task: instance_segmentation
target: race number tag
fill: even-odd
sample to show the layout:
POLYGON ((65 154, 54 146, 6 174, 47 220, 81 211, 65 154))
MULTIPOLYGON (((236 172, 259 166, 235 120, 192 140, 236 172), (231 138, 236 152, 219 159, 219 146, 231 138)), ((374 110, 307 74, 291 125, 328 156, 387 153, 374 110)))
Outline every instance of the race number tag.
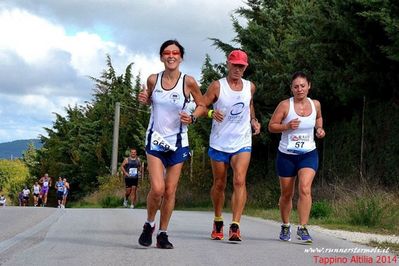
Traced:
POLYGON ((307 134, 289 134, 288 137, 288 142, 287 151, 298 154, 303 154, 308 152, 312 150, 312 142, 309 135, 307 134))
POLYGON ((129 168, 129 176, 132 177, 136 177, 137 175, 137 171, 138 173, 137 168, 129 168))
POLYGON ((174 151, 178 150, 176 149, 178 148, 172 145, 159 134, 158 132, 154 131, 152 135, 151 146, 151 150, 158 151, 166 152, 170 150, 174 151))

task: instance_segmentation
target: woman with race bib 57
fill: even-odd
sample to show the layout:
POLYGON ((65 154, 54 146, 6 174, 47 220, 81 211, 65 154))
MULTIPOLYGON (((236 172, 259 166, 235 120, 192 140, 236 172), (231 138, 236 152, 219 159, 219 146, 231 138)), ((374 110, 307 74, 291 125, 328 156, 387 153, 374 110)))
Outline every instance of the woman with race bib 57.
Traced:
POLYGON ((318 138, 322 138, 326 135, 323 126, 323 122, 320 102, 307 97, 311 86, 310 80, 306 74, 302 72, 297 72, 293 74, 291 81, 291 90, 293 97, 280 102, 273 114, 269 123, 268 128, 271 133, 281 133, 281 138, 278 149, 276 160, 276 164, 277 172, 280 178, 280 185, 281 193, 279 201, 280 212, 283 224, 281 225, 280 240, 285 241, 291 241, 291 228, 289 219, 292 208, 292 203, 295 187, 295 182, 298 178, 298 183, 299 197, 297 205, 297 209, 299 218, 299 225, 297 229, 297 238, 304 242, 311 243, 312 239, 306 226, 308 222, 312 203, 311 192, 312 183, 318 168, 318 154, 314 139, 314 135, 318 138))

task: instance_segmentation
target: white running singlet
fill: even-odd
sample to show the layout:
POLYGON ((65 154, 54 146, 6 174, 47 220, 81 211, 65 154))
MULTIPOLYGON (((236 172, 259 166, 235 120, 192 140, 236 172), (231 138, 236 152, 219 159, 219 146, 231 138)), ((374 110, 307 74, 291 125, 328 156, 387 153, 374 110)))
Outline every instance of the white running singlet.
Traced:
POLYGON ((151 113, 149 125, 146 134, 146 145, 149 145, 151 150, 162 151, 175 150, 173 148, 186 147, 189 145, 187 131, 187 125, 181 124, 179 112, 184 111, 189 113, 189 110, 186 110, 188 106, 189 100, 187 100, 184 93, 185 75, 181 73, 176 85, 172 89, 167 90, 162 87, 162 77, 165 72, 162 72, 157 75, 157 80, 151 96, 152 103, 151 108, 151 113), (153 144, 155 139, 158 143, 164 140, 168 144, 157 145, 153 144), (168 148, 168 145, 170 145, 172 148, 168 148))
POLYGON ((40 192, 40 186, 38 185, 36 186, 35 184, 33 187, 33 193, 35 194, 39 194, 40 192))
POLYGON ((210 147, 219 151, 230 153, 236 152, 245 147, 248 147, 252 145, 252 136, 250 120, 251 86, 251 82, 242 78, 243 87, 241 91, 235 91, 230 88, 226 78, 219 79, 220 89, 218 99, 213 105, 213 110, 221 110, 224 114, 224 119, 220 123, 215 120, 212 121, 212 128, 210 136, 210 147))
POLYGON ((311 151, 317 148, 314 139, 314 129, 316 121, 316 109, 314 103, 312 99, 308 98, 306 99, 311 103, 312 113, 308 116, 304 117, 299 115, 295 112, 294 105, 294 100, 292 96, 289 100, 289 111, 287 116, 282 122, 282 124, 288 124, 292 120, 298 117, 300 121, 298 129, 292 130, 293 129, 287 130, 282 132, 281 138, 278 149, 282 153, 295 155, 296 154, 303 154, 311 151))

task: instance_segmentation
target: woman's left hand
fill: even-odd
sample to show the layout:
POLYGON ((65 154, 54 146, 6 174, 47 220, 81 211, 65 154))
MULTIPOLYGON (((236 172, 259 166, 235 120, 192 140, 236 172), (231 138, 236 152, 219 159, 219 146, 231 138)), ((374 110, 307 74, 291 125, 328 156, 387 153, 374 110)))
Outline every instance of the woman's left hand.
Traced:
POLYGON ((178 114, 180 114, 180 120, 183 124, 188 125, 193 123, 193 122, 190 115, 187 113, 183 111, 182 111, 178 114))
POLYGON ((260 132, 261 126, 257 119, 252 119, 251 122, 251 124, 253 135, 258 135, 260 132))
POLYGON ((316 137, 319 138, 323 138, 325 136, 325 132, 323 128, 320 127, 316 129, 316 137))

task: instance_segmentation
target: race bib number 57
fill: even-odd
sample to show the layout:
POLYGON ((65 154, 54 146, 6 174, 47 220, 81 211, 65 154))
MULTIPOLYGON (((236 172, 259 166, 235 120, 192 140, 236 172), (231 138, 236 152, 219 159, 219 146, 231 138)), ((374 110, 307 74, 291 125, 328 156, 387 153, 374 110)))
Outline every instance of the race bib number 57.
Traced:
POLYGON ((288 142, 287 151, 298 154, 303 154, 308 152, 312 150, 312 142, 309 135, 307 134, 289 134, 288 137, 288 142))

